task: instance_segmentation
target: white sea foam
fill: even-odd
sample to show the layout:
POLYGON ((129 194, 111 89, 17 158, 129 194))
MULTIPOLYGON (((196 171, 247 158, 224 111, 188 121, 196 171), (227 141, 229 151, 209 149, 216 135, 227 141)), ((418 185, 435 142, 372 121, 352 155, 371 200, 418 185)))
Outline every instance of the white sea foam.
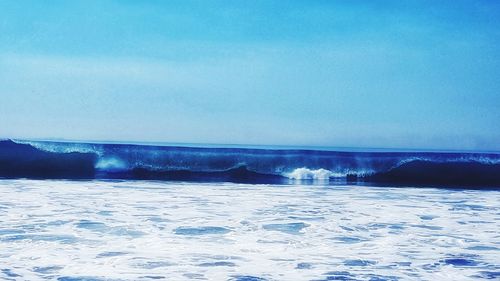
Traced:
POLYGON ((83 153, 95 153, 102 156, 102 149, 100 149, 98 145, 83 143, 73 143, 45 142, 33 141, 19 140, 15 140, 16 143, 25 144, 30 145, 40 150, 48 152, 59 153, 70 153, 74 152, 83 153))
POLYGON ((137 181, 104 182, 96 181, 64 181, 0 180, 0 279, 13 280, 145 280, 163 277, 167 280, 395 280, 469 280, 482 277, 494 278, 498 268, 500 191, 459 191, 419 188, 374 188, 358 186, 316 186, 292 185, 286 186, 227 184, 192 184, 137 181))
POLYGON ((316 169, 314 170, 310 169, 303 167, 305 168, 297 168, 291 172, 283 174, 290 179, 301 180, 327 180, 332 177, 338 177, 343 176, 340 174, 331 172, 331 171, 324 169, 316 169))

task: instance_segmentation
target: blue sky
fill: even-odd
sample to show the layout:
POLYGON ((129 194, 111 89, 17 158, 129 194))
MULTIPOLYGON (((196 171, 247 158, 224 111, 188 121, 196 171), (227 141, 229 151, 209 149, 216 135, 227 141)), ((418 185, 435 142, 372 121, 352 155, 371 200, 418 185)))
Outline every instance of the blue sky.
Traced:
POLYGON ((500 150, 500 3, 496 1, 51 1, 0 1, 0 137, 87 140, 332 146, 439 149, 500 150))

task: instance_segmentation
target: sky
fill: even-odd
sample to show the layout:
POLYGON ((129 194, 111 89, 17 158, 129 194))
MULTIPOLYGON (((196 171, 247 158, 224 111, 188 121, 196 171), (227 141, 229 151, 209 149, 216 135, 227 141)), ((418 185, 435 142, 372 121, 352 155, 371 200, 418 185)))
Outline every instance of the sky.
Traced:
POLYGON ((487 150, 500 151, 500 2, 486 0, 454 1, 270 1, 21 1, 0 0, 0 138, 147 142, 168 142, 430 149, 487 150))

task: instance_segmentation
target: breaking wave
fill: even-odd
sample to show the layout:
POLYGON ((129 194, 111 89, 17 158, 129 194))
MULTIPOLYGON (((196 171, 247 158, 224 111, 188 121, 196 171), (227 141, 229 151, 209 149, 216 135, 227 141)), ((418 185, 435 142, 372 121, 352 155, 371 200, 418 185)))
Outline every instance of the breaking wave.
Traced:
POLYGON ((133 179, 194 181, 221 181, 259 183, 285 183, 296 182, 331 183, 356 182, 364 184, 379 183, 399 185, 413 185, 481 187, 500 187, 500 153, 407 152, 360 152, 278 149, 227 148, 131 145, 125 144, 98 144, 0 140, 0 178, 42 178, 89 179, 133 179))

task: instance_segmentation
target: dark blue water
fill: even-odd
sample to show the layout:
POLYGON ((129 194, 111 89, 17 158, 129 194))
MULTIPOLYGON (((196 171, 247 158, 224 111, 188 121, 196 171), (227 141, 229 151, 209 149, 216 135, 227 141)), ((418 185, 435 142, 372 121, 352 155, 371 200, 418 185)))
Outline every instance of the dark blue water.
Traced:
POLYGON ((203 181, 284 184, 297 181, 306 182, 352 183, 369 184, 460 187, 479 188, 500 188, 500 153, 434 152, 411 151, 407 152, 383 151, 338 151, 326 150, 214 147, 195 147, 110 144, 19 141, 0 141, 0 177, 9 178, 70 179, 127 179, 181 181, 203 181))

